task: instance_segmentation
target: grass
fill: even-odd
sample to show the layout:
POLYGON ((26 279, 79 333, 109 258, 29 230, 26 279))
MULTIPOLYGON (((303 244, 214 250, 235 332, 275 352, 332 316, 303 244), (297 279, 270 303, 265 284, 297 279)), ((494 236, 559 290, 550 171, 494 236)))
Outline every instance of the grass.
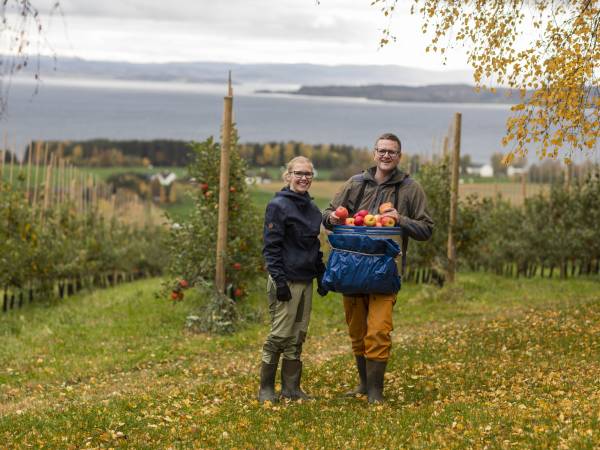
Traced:
MULTIPOLYGON (((363 399, 346 399, 341 395, 355 380, 339 295, 315 298, 309 336, 306 346, 303 386, 318 399, 310 402, 259 406, 255 400, 261 346, 268 329, 266 323, 250 324, 233 336, 221 337, 188 334, 183 329, 185 318, 202 300, 190 290, 184 302, 173 304, 154 295, 161 281, 149 280, 77 296, 51 308, 35 306, 0 316, 0 448, 44 447, 49 448, 112 447, 153 448, 480 448, 596 448, 600 443, 600 396, 598 392, 600 318, 599 283, 598 279, 550 280, 515 280, 480 274, 461 274, 457 285, 439 290, 426 286, 406 285, 394 309, 394 345, 386 379, 386 406, 369 407, 363 399)), ((258 285, 244 301, 266 313, 263 287, 258 285)))

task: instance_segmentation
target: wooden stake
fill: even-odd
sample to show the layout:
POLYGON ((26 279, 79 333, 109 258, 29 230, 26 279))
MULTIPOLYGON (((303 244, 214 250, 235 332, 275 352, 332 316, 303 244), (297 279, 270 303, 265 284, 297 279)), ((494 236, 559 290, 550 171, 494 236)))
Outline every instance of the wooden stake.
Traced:
POLYGON ((524 202, 527 197, 526 186, 526 174, 524 171, 521 175, 521 187, 523 202, 524 202))
POLYGON ((220 168, 219 200, 218 221, 218 228, 216 254, 215 288, 221 293, 225 293, 225 267, 227 236, 228 209, 229 197, 229 155, 231 143, 233 112, 233 94, 231 80, 231 72, 229 72, 228 93, 224 98, 223 134, 222 138, 220 168))
POLYGON ((455 113, 454 124, 454 144, 452 160, 451 198, 450 201, 450 214, 448 234, 448 247, 447 251, 448 261, 448 266, 447 281, 452 284, 455 280, 455 275, 457 262, 456 259, 456 251, 454 239, 454 231, 456 224, 458 199, 460 155, 461 135, 461 113, 455 113))
POLYGON ((45 188, 43 208, 44 212, 48 209, 50 202, 50 196, 52 176, 52 169, 54 162, 54 156, 53 152, 50 156, 50 160, 46 166, 45 188))
POLYGON ((28 152, 27 174, 26 181, 26 195, 25 197, 28 204, 29 204, 31 198, 30 191, 31 174, 32 154, 32 146, 31 142, 29 143, 28 152))
POLYGON ((9 173, 9 184, 13 185, 12 184, 13 180, 13 167, 15 163, 14 159, 15 155, 14 152, 14 148, 11 152, 10 166, 9 173))

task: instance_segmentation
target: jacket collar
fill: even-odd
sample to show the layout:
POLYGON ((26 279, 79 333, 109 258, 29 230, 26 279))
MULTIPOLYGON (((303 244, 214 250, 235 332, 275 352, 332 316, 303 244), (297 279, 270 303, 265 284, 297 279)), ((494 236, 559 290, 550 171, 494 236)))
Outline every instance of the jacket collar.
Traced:
MULTIPOLYGON (((383 185, 392 184, 396 184, 401 182, 409 176, 409 175, 397 167, 396 167, 388 177, 382 184, 383 185)), ((369 168, 364 171, 364 176, 365 180, 375 182, 376 184, 375 175, 377 167, 374 166, 369 168)))

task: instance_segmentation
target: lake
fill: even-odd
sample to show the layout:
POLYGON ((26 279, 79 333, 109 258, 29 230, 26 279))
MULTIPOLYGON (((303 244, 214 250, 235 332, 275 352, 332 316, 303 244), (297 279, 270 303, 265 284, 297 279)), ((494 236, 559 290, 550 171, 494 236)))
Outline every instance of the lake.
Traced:
MULTIPOLYGON (((121 139, 150 139, 159 138, 202 140, 211 135, 218 135, 222 114, 225 86, 150 82, 47 79, 34 95, 34 84, 13 79, 9 95, 8 115, 0 123, 0 131, 8 134, 10 144, 16 143, 20 153, 27 140, 76 140, 96 138, 121 139)), ((463 113, 462 153, 471 155, 474 162, 487 163, 492 153, 503 149, 500 143, 509 113, 509 105, 483 104, 395 103, 357 99, 324 97, 304 97, 282 94, 255 94, 253 90, 272 86, 234 86, 234 115, 242 142, 255 142, 295 140, 310 143, 331 143, 370 147, 378 134, 390 131, 400 136, 405 152, 428 155, 440 151, 442 139, 447 132, 455 112, 463 113)))

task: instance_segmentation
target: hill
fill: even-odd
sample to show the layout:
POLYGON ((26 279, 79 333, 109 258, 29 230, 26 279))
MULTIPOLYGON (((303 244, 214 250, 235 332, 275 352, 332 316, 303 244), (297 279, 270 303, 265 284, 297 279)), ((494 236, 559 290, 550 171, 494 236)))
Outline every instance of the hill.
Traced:
POLYGON ((376 100, 403 102, 464 103, 514 103, 518 101, 518 95, 505 88, 498 88, 493 93, 489 91, 476 91, 475 87, 467 84, 446 84, 419 86, 395 85, 387 85, 377 84, 375 85, 352 86, 338 85, 316 86, 303 86, 296 90, 281 91, 263 90, 257 91, 261 93, 284 93, 296 95, 336 97, 355 97, 376 100))

